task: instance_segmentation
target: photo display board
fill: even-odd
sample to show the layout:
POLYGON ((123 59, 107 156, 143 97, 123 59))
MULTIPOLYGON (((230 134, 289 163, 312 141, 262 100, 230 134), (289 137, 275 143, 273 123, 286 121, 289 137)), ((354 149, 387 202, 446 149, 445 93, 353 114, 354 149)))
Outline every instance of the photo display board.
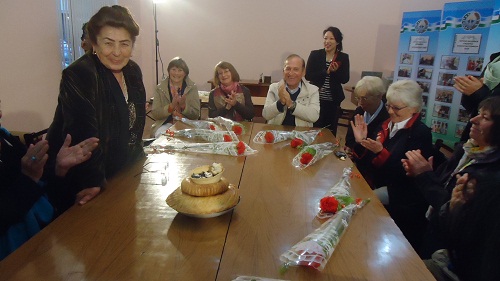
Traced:
POLYGON ((417 82, 423 89, 423 101, 422 120, 433 131, 433 141, 439 138, 444 140, 447 145, 452 146, 458 142, 467 122, 470 118, 461 103, 462 94, 453 87, 455 77, 469 75, 479 77, 489 60, 489 55, 500 51, 500 37, 493 34, 500 34, 500 25, 499 12, 500 0, 494 1, 478 1, 451 3, 445 4, 442 11, 436 10, 404 13, 398 51, 398 57, 395 72, 395 80, 411 79, 417 82))

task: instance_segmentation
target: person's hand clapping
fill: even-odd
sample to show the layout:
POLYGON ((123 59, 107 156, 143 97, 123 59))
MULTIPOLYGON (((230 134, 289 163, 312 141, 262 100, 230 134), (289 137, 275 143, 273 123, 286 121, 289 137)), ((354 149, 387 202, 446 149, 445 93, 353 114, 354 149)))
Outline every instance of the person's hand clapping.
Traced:
POLYGON ((26 154, 22 157, 21 162, 21 169, 22 173, 32 179, 33 181, 38 182, 43 175, 44 167, 48 159, 47 152, 49 148, 48 141, 46 140, 41 140, 35 144, 31 144, 28 149, 26 154))
POLYGON ((354 122, 350 120, 351 127, 353 131, 353 134, 357 143, 361 143, 361 141, 367 138, 368 131, 367 129, 367 125, 364 120, 364 116, 358 114, 354 116, 354 122))
POLYGON ((416 176, 422 173, 433 170, 433 155, 427 160, 422 156, 420 150, 410 150, 405 153, 407 159, 401 159, 402 165, 406 172, 406 175, 411 176, 416 176))
POLYGON ((473 76, 468 75, 470 76, 458 76, 454 78, 454 83, 453 87, 459 91, 463 94, 468 96, 472 94, 478 90, 483 86, 483 78, 479 79, 473 76))
POLYGON ((98 145, 99 139, 95 137, 92 137, 85 140, 76 145, 70 147, 71 141, 71 135, 68 133, 64 142, 57 155, 56 162, 55 170, 55 174, 60 177, 65 176, 69 169, 75 166, 88 160, 91 156, 93 151, 98 145))
POLYGON ((288 107, 292 105, 293 101, 291 100, 290 95, 286 90, 286 88, 285 83, 280 83, 280 85, 278 89, 278 92, 279 100, 283 105, 288 107))
POLYGON ((232 91, 230 95, 227 96, 229 97, 224 98, 225 102, 227 103, 227 107, 225 108, 229 109, 237 104, 237 100, 236 97, 237 95, 235 91, 232 91))
POLYGON ((327 74, 329 74, 333 72, 337 71, 340 66, 339 62, 333 61, 329 64, 329 66, 327 70, 327 74))
POLYGON ((474 195, 477 183, 475 179, 469 179, 469 175, 466 173, 462 175, 457 175, 457 181, 455 186, 452 192, 452 196, 450 200, 450 211, 452 211, 456 208, 468 202, 474 195))
POLYGON ((368 138, 364 140, 361 141, 361 145, 374 153, 380 153, 383 149, 383 145, 380 140, 380 136, 378 136, 376 140, 375 140, 368 138))

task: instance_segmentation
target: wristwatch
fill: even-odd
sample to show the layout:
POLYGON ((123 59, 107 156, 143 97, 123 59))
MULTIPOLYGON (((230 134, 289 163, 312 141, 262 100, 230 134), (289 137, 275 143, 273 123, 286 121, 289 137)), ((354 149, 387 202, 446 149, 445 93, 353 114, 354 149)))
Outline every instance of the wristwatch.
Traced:
POLYGON ((293 112, 295 110, 296 106, 296 101, 293 101, 292 105, 289 107, 288 108, 289 111, 293 112))

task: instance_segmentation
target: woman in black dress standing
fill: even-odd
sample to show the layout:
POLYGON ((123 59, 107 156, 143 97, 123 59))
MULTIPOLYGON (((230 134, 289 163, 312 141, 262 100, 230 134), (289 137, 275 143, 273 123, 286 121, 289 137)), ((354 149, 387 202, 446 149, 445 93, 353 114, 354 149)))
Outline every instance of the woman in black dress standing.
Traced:
POLYGON ((313 84, 319 87, 320 101, 320 116, 317 122, 314 123, 314 127, 326 127, 336 134, 338 109, 345 96, 341 84, 346 84, 349 80, 349 73, 350 71, 348 54, 342 52, 342 42, 343 36, 340 30, 335 27, 329 27, 323 31, 324 49, 315 50, 311 51, 307 62, 305 78, 313 84))

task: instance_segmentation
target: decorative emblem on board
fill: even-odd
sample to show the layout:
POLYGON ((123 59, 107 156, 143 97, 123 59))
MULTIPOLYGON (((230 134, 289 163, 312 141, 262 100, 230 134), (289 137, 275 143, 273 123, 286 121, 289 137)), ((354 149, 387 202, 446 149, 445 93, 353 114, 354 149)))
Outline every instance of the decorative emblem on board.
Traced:
POLYGON ((429 21, 426 19, 421 19, 417 21, 415 25, 415 31, 418 33, 423 33, 428 30, 429 25, 429 21))
POLYGON ((462 18, 462 26, 464 30, 473 30, 479 26, 481 18, 481 15, 477 12, 473 11, 465 14, 462 18))

